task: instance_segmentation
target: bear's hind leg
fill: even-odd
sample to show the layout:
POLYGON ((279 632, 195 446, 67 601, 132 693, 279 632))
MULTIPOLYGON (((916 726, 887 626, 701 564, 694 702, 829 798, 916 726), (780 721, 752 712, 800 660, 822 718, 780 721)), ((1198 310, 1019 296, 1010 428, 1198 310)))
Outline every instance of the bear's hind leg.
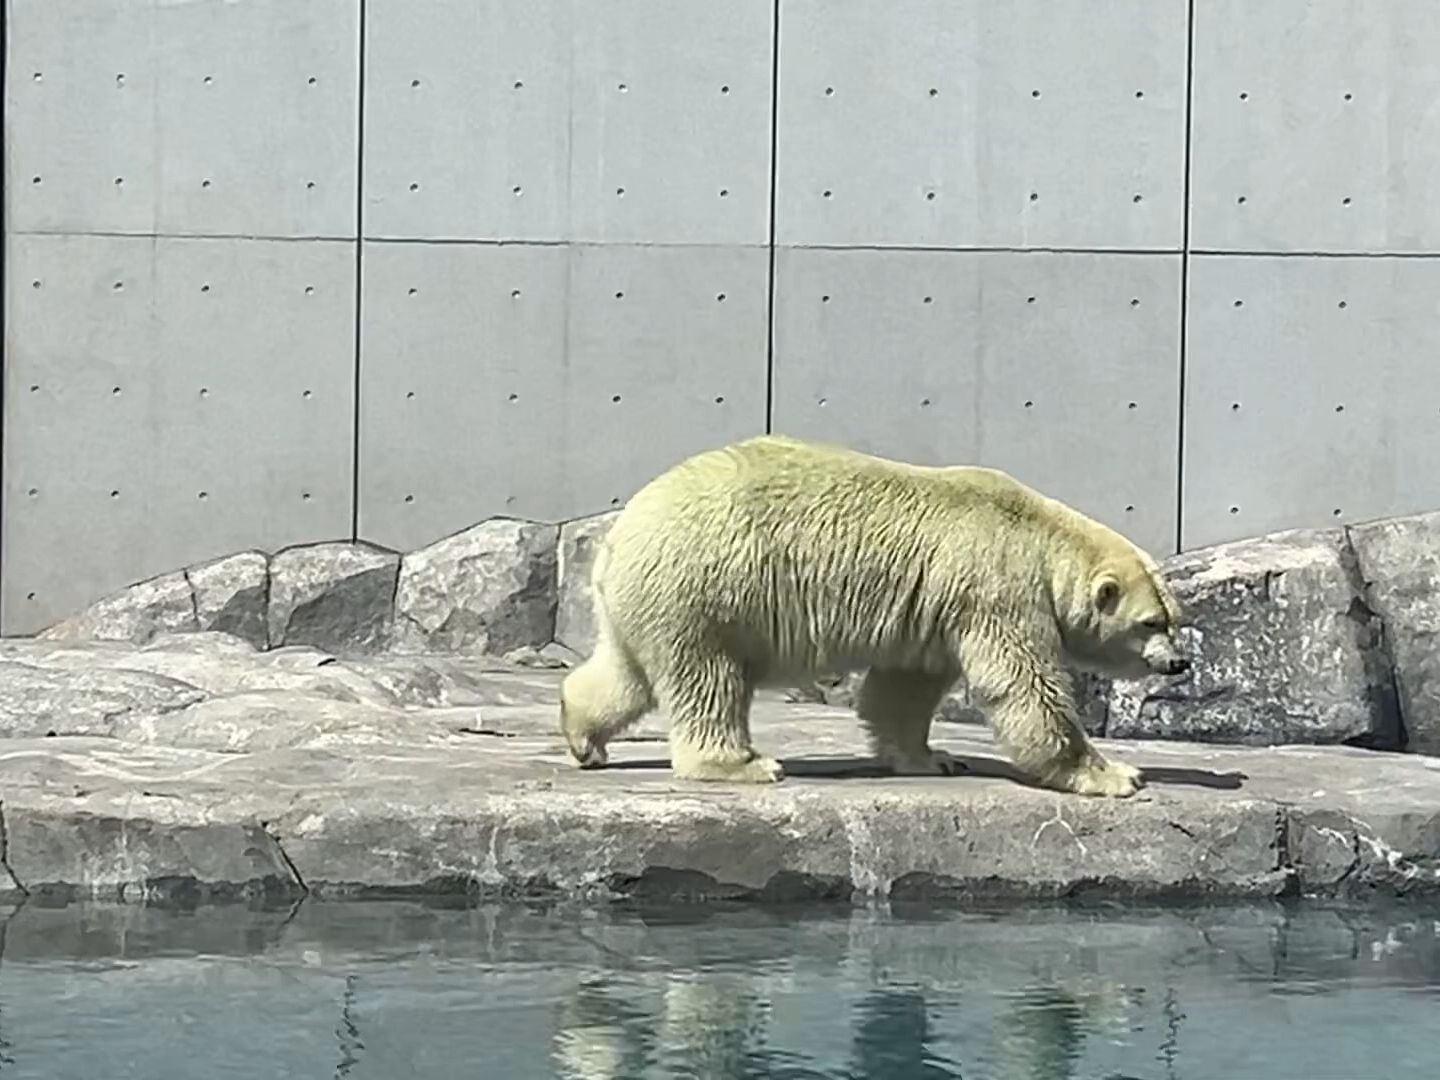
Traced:
POLYGON ((657 687, 662 704, 669 714, 672 773, 678 779, 748 783, 774 783, 784 778, 783 767, 774 759, 758 754, 751 744, 748 717, 754 689, 738 662, 722 655, 708 655, 687 666, 684 675, 662 681, 657 687))
POLYGON ((952 775, 966 770, 965 766, 946 752, 929 747, 928 738, 935 711, 955 679, 916 672, 871 668, 860 686, 856 709, 870 736, 873 753, 897 775, 952 775))
POLYGON ((608 762, 606 743, 654 708, 654 698, 644 676, 603 631, 591 656, 566 676, 561 685, 560 725, 571 754, 582 768, 600 768, 608 762))
POLYGON ((1134 795, 1145 784, 1140 769, 1126 763, 1107 759, 1092 745, 1078 721, 1071 686, 1064 670, 1057 663, 1040 660, 1033 651, 1012 642, 1000 645, 974 634, 963 642, 962 659, 970 685, 986 706, 997 742, 1006 748, 1016 765, 1036 782, 1053 789, 1080 794, 1122 798, 1134 795))

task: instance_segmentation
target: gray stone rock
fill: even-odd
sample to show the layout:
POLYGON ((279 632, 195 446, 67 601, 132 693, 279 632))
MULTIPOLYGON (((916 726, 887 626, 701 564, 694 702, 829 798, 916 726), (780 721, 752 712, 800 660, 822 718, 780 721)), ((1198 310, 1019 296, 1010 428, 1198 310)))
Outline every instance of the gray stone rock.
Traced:
POLYGON ((374 672, 421 661, 395 656, 336 661, 306 647, 261 654, 222 634, 165 639, 139 650, 108 643, 74 646, 29 642, 0 649, 0 700, 14 703, 0 728, 0 825, 4 863, 20 888, 64 896, 136 898, 298 893, 305 886, 322 895, 431 893, 673 898, 699 896, 963 901, 980 896, 1178 897, 1365 894, 1375 890, 1440 894, 1440 770, 1432 758, 1339 747, 1227 749, 1181 742, 1099 743, 1105 752, 1140 764, 1150 785, 1132 801, 1071 798, 1021 784, 984 729, 941 725, 933 740, 967 764, 960 778, 896 778, 877 773, 854 715, 842 708, 757 700, 753 728, 758 747, 785 760, 791 781, 763 789, 675 782, 668 774, 663 718, 652 717, 612 747, 612 767, 584 772, 569 762, 556 729, 556 688, 563 672, 440 656, 423 662, 466 674, 482 700, 478 707, 396 708, 374 672), (236 685, 282 673, 340 672, 336 686, 201 693, 193 687, 124 665, 203 653, 221 657, 236 685), (39 738, 35 702, 70 704, 58 722, 69 738, 39 738), (76 661, 87 650, 97 658, 93 669, 76 661))
POLYGON ((342 654, 372 652, 390 645, 394 614, 394 600, 401 556, 369 544, 336 542, 287 548, 271 559, 268 619, 270 645, 307 644, 342 654))
POLYGON ((212 630, 232 634, 263 650, 268 643, 269 557, 262 551, 246 551, 191 567, 185 572, 193 592, 196 619, 199 630, 212 630))
POLYGON ((550 641, 555 629, 557 527, 509 519, 491 519, 405 556, 401 564, 396 600, 398 646, 419 651, 499 655, 526 645, 537 649, 550 641))
POLYGON ((239 753, 311 746, 326 747, 342 740, 349 752, 359 755, 406 741, 417 741, 466 722, 448 713, 434 709, 423 717, 369 704, 291 690, 261 689, 213 697, 184 709, 163 714, 123 715, 111 725, 110 735, 129 743, 153 744, 181 749, 239 753))
POLYGON ((1188 552, 1166 561, 1163 568, 1186 612, 1184 635, 1195 662, 1190 674, 1180 678, 1157 677, 1113 683, 1109 697, 1108 735, 1261 745, 1287 743, 1350 743, 1390 749, 1400 746, 1398 715, 1381 638, 1381 626, 1360 595, 1360 582, 1342 529, 1319 531, 1295 531, 1188 552))
POLYGON ((117 724, 127 718, 154 717, 186 708, 204 699, 205 693, 197 687, 175 679, 142 671, 97 667, 73 669, 48 668, 11 660, 0 662, 0 738, 11 738, 113 734, 117 724))
POLYGON ((596 631, 591 601, 590 576, 595 556, 595 544, 602 539, 620 512, 616 510, 572 521, 560 526, 558 568, 558 601, 555 632, 556 641, 583 657, 593 649, 596 631))
POLYGON ((229 900, 243 897, 290 896, 300 892, 300 885, 276 840, 257 822, 213 821, 173 806, 174 800, 134 791, 131 810, 124 818, 87 814, 58 801, 39 808, 7 801, 3 809, 7 865, 18 883, 29 892, 60 900, 151 902, 159 900, 229 900))
POLYGON ((108 595, 84 610, 40 632, 37 637, 44 640, 57 641, 112 640, 143 644, 160 634, 198 629, 194 597, 185 571, 177 571, 143 581, 108 595))
POLYGON ((1409 750, 1440 756, 1440 512, 1359 525, 1348 530, 1370 603, 1384 622, 1409 750))

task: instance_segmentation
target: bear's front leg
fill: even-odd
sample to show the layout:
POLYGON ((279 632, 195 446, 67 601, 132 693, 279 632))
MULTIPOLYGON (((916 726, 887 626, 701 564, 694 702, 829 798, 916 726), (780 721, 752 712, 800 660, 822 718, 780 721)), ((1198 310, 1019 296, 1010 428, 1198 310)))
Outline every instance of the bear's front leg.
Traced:
POLYGON ((874 755, 896 775, 954 775, 966 771, 966 766, 947 752, 929 747, 928 738, 934 713, 955 679, 922 673, 872 668, 866 674, 857 696, 856 711, 868 731, 874 755))
POLYGON ((754 751, 750 740, 749 713, 753 690, 740 665, 724 657, 699 657, 683 680, 667 680, 664 703, 672 721, 669 736, 672 775, 678 779, 740 783, 776 783, 784 778, 784 769, 778 761, 754 751))
POLYGON ((985 702, 996 740, 1006 748, 1016 765, 1030 778, 1043 786, 1080 795, 1129 798, 1145 785, 1140 769, 1122 762, 1107 760, 1091 743, 1078 722, 1070 680, 1058 662, 1040 657, 1037 652, 1014 643, 1000 644, 971 637, 965 641, 966 672, 973 690, 985 702))

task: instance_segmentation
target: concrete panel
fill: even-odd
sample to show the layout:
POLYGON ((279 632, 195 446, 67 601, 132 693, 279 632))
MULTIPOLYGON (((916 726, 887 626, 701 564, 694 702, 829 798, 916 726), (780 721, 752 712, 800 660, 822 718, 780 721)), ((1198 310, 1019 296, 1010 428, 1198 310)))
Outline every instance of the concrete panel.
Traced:
POLYGON ((932 464, 993 465, 1121 530, 1157 554, 1174 550, 1178 440, 1179 256, 1011 253, 784 250, 777 256, 775 430, 836 440, 876 453, 932 464))
POLYGON ((768 234, 774 0, 672 0, 662 5, 635 0, 583 3, 573 0, 442 0, 417 6, 409 0, 371 0, 367 5, 365 232, 370 237, 764 244, 768 234))
POLYGON ((348 536, 352 518, 354 243, 79 237, 12 236, 9 240, 4 435, 4 633, 31 632, 114 589, 144 577, 242 548, 348 536))
POLYGON ((1194 73, 1192 245, 1198 249, 1266 251, 1440 251, 1440 107, 1440 7, 1431 0, 1351 0, 1345 3, 1315 3, 1310 0, 1209 0, 1196 6, 1194 73))
POLYGON ((277 236, 354 236, 358 132, 358 5, 352 0, 253 0, 247 3, 157 3, 152 0, 92 0, 80 5, 51 0, 10 0, 11 63, 7 72, 6 109, 10 228, 21 231, 82 231, 277 236))
POLYGON ((898 246, 1067 246, 1176 249, 1181 245, 1187 17, 1186 0, 1110 0, 1104 4, 1045 0, 898 0, 883 5, 861 0, 781 0, 777 236, 785 244, 868 244, 898 246))
POLYGON ((1187 356, 1183 544, 1192 547, 1293 527, 1318 526, 1431 509, 1440 504, 1440 261, 1405 259, 1197 256, 1191 261, 1187 356))
POLYGON ((762 431, 765 424, 768 256, 764 249, 369 243, 365 247, 362 355, 360 528, 364 539, 410 549, 499 513, 554 521, 598 512, 619 504, 652 475, 696 450, 762 431))

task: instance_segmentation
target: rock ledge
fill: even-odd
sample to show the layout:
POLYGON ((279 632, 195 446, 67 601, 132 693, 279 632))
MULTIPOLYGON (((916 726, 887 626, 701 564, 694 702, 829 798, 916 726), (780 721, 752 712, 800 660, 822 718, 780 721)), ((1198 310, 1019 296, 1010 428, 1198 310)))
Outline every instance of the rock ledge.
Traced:
POLYGON ((847 709, 763 698, 753 724, 759 745, 785 760, 790 778, 764 789, 678 783, 669 777, 662 726, 652 721, 616 747, 612 768, 587 774, 570 765, 555 729, 556 671, 435 655, 341 660, 313 646, 259 651, 230 635, 187 632, 147 644, 6 642, 0 648, 0 894, 60 899, 121 899, 410 895, 829 899, 966 901, 991 897, 1242 897, 1440 892, 1440 759, 1338 746, 1220 747, 1175 741, 1100 741, 1147 770, 1151 787, 1124 803, 1064 796, 1019 785, 981 728, 940 722, 936 742, 970 762, 970 775, 936 780, 878 776, 864 755, 860 727, 847 709), (30 695, 48 685, 42 707, 30 695))

